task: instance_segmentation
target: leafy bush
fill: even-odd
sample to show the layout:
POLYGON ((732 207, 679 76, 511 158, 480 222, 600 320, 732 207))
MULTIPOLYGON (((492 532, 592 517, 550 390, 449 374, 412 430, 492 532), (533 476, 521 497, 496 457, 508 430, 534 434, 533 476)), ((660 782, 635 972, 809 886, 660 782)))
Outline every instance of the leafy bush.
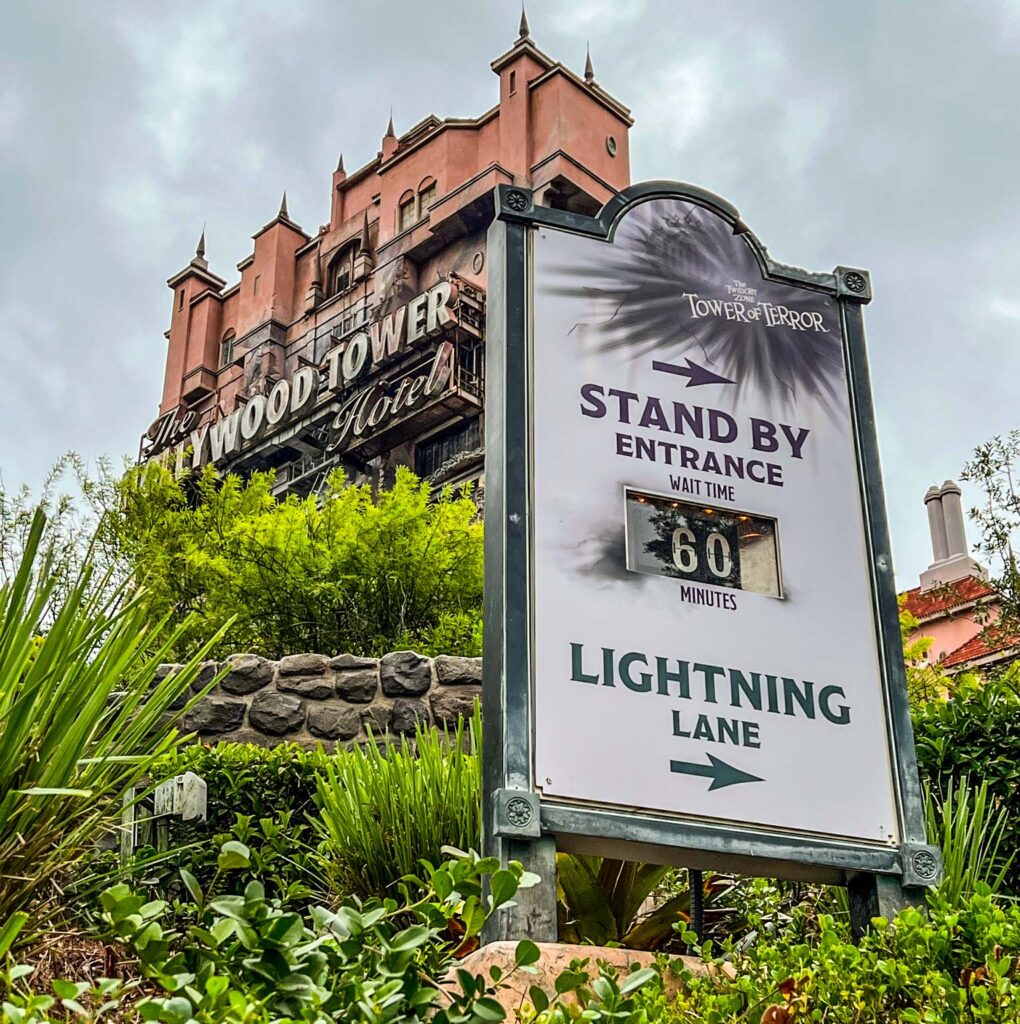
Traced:
POLYGON ((373 742, 327 760, 318 780, 319 819, 315 822, 323 837, 321 848, 332 881, 340 891, 365 896, 386 894, 397 880, 418 871, 422 861, 437 863, 443 846, 476 847, 480 840, 481 800, 480 715, 476 701, 474 717, 468 730, 461 719, 453 734, 419 727, 413 747, 404 739, 382 751, 373 742))
POLYGON ((207 819, 201 834, 230 831, 239 813, 254 820, 277 816, 286 809, 296 822, 315 810, 316 775, 331 756, 319 749, 309 750, 293 743, 281 743, 269 748, 243 743, 220 743, 210 746, 195 743, 181 747, 155 764, 152 770, 154 780, 161 781, 190 770, 204 779, 207 786, 207 819))
MULTIPOLYGON (((922 781, 940 803, 964 781, 981 780, 987 787, 988 796, 1006 818, 1000 852, 1007 854, 1020 848, 1020 696, 1017 689, 1018 668, 1012 666, 1002 677, 983 683, 965 682, 954 689, 950 699, 931 702, 914 711, 914 728, 918 762, 922 781)), ((1015 859, 1005 876, 1005 886, 1013 893, 1020 892, 1020 865, 1015 859)))
POLYGON ((195 481, 180 484, 167 469, 154 464, 129 473, 120 485, 120 504, 104 520, 107 545, 119 550, 136 579, 148 588, 153 614, 179 617, 192 611, 198 615, 184 654, 236 615, 217 650, 221 653, 252 651, 272 657, 307 651, 372 655, 403 647, 432 650, 440 637, 448 653, 477 653, 483 582, 482 528, 476 506, 467 494, 446 489, 437 494, 405 468, 398 470, 393 488, 374 493, 369 486, 350 486, 339 470, 331 476, 323 492, 302 499, 293 494, 278 502, 272 494, 272 474, 255 474, 246 482, 233 475, 220 480, 209 466, 195 481))
POLYGON ((40 511, 33 520, 19 569, 0 591, 0 922, 47 897, 46 884, 69 871, 116 821, 121 794, 145 774, 154 760, 179 742, 167 711, 187 692, 198 671, 203 649, 183 669, 152 686, 155 670, 181 632, 167 630, 165 622, 150 623, 142 604, 123 592, 111 599, 93 584, 91 568, 87 560, 78 579, 55 599, 57 581, 45 559, 37 566, 46 520, 40 511))
POLYGON ((684 989, 672 1004, 650 994, 645 1007, 655 1019, 680 1024, 720 1024, 739 1021, 785 1024, 796 1021, 824 1021, 828 1024, 918 1024, 925 1022, 1016 1024, 1020 1019, 1020 906, 998 904, 984 887, 958 905, 933 895, 928 914, 915 908, 902 912, 892 923, 876 918, 873 929, 856 946, 827 914, 808 920, 803 913, 782 932, 741 952, 730 944, 701 950, 713 965, 709 978, 695 978, 686 972, 684 989))

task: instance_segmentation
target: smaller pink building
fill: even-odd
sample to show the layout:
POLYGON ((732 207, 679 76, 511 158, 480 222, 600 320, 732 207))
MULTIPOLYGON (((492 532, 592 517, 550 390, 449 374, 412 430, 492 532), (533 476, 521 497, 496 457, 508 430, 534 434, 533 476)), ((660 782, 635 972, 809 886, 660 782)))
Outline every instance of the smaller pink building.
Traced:
POLYGON ((987 571, 969 555, 959 486, 948 479, 941 487, 931 486, 925 495, 934 561, 920 576, 920 586, 900 595, 904 608, 919 621, 919 627, 914 635, 933 639, 928 656, 930 661, 953 673, 965 670, 985 669, 1017 657, 1018 638, 1001 634, 994 625, 999 615, 999 606, 994 589, 989 585, 987 571))

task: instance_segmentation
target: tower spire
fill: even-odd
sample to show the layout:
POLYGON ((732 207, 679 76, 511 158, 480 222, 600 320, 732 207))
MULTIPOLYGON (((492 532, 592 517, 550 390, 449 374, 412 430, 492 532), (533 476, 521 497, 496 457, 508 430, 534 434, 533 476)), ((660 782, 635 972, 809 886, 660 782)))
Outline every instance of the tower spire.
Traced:
POLYGON ((385 137, 396 137, 395 132, 393 117, 393 111, 392 107, 391 107, 389 120, 385 137))
POLYGON ((530 29, 523 0, 522 0, 521 11, 521 16, 519 26, 519 39, 525 39, 530 37, 530 29))
POLYGON ((342 151, 339 156, 338 162, 336 168, 336 173, 345 173, 344 162, 342 151))
POLYGON ((204 259, 206 251, 206 243, 205 234, 206 228, 204 223, 202 232, 197 244, 195 255, 197 259, 204 259))
POLYGON ((287 195, 286 190, 284 190, 278 214, 278 218, 289 219, 289 215, 287 201, 287 195))
POLYGON ((590 85, 594 83, 594 71, 590 51, 590 44, 588 44, 586 52, 586 60, 584 72, 584 79, 587 84, 590 85))

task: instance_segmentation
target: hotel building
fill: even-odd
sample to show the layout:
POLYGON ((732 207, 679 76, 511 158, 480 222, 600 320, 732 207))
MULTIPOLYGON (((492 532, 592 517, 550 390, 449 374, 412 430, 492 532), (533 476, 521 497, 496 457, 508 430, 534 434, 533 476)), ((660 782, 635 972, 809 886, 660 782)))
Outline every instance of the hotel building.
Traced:
POLYGON ((141 439, 139 460, 162 457, 183 472, 211 461, 223 472, 275 470, 277 493, 310 493, 338 466, 357 482, 387 485, 401 464, 436 484, 480 480, 483 472, 486 279, 486 232, 494 214, 494 190, 498 184, 518 184, 534 191, 536 203, 591 215, 629 181, 629 110, 598 85, 590 58, 580 76, 536 47, 523 13, 518 39, 490 65, 498 81, 498 102, 474 119, 427 117, 399 136, 390 122, 374 159, 348 174, 342 156, 330 180, 328 221, 309 234, 291 217, 285 196, 276 215, 255 232, 253 249, 236 265, 241 277, 230 285, 209 266, 203 236, 192 261, 168 279, 173 298, 159 416, 141 439))

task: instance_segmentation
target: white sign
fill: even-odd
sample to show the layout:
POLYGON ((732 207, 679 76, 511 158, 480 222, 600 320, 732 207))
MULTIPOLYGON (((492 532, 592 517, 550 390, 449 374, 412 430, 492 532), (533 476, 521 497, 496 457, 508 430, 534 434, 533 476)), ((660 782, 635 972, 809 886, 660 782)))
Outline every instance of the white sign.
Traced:
POLYGON ((534 440, 534 773, 543 800, 582 802, 891 845, 901 842, 839 313, 833 296, 764 279, 750 246, 715 214, 681 199, 655 199, 635 207, 621 221, 611 242, 539 227, 534 244, 533 436, 534 440))

